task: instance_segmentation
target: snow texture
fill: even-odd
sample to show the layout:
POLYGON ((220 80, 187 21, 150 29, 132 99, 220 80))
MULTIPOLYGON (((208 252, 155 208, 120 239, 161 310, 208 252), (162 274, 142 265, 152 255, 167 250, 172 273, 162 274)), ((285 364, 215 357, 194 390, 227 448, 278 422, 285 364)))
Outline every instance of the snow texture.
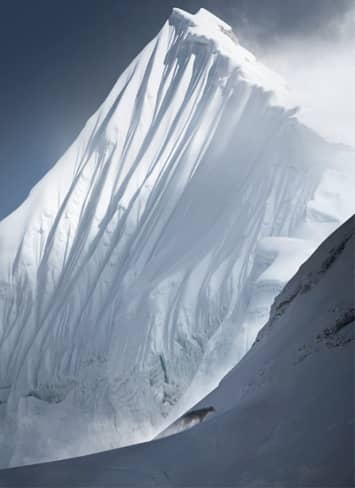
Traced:
POLYGON ((271 303, 293 273, 327 235, 354 212, 354 152, 343 146, 330 145, 300 123, 282 80, 256 60, 239 42, 229 26, 203 9, 193 16, 175 8, 162 30, 125 70, 98 111, 90 118, 79 137, 15 212, 0 223, 0 465, 11 466, 69 457, 151 439, 209 392, 246 352, 267 320, 271 303))
POLYGON ((354 487, 354 399, 355 293, 355 216, 325 242, 300 269, 273 303, 270 320, 258 335, 252 348, 216 389, 195 408, 200 413, 206 413, 205 405, 213 406, 215 410, 199 425, 182 433, 147 443, 66 461, 0 471, 0 486, 73 487, 147 487, 261 487, 354 487))

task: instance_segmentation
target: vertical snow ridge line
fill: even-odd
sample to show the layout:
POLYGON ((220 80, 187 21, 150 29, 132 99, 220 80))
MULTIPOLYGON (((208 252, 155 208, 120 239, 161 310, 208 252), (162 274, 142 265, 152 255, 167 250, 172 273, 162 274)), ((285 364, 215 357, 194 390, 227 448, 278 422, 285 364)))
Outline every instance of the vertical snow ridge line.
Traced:
POLYGON ((0 455, 3 465, 15 465, 77 455, 152 438, 172 416, 178 416, 217 383, 226 371, 242 357, 267 319, 273 298, 314 247, 355 209, 348 172, 354 155, 346 149, 329 145, 296 121, 287 107, 271 105, 270 92, 246 76, 243 47, 235 47, 240 66, 216 48, 215 41, 196 42, 196 22, 181 14, 170 20, 125 71, 98 112, 92 116, 78 138, 17 211, 0 224, 0 389, 0 455), (40 439, 35 447, 32 438, 40 439))

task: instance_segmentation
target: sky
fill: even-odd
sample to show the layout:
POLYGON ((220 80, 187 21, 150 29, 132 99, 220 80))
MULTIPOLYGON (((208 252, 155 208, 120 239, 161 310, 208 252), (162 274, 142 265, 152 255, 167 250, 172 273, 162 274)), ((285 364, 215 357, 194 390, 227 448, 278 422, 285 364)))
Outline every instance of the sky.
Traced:
POLYGON ((305 107, 303 115, 305 121, 331 139, 351 144, 355 130, 355 111, 353 91, 355 84, 355 0, 149 0, 60 0, 1 0, 0 8, 0 219, 9 214, 24 200, 32 187, 51 167, 76 137, 88 118, 100 105, 123 70, 133 58, 159 30, 174 6, 193 12, 200 7, 207 8, 230 24, 234 29, 243 45, 253 51, 259 58, 284 75, 291 89, 298 94, 300 105, 305 107))

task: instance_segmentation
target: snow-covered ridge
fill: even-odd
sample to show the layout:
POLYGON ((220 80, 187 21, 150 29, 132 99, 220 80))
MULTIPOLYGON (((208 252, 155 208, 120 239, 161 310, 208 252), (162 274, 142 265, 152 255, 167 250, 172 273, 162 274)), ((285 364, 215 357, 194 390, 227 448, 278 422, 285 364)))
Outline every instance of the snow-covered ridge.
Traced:
POLYGON ((174 8, 169 19, 170 23, 187 30, 189 39, 202 43, 212 43, 215 50, 239 62, 242 60, 255 61, 255 56, 241 46, 230 25, 220 19, 208 11, 202 8, 195 14, 190 14, 178 8, 174 8))
MULTIPOLYGON (((251 349, 237 366, 231 370, 216 389, 168 428, 163 435, 172 435, 214 418, 216 423, 212 430, 226 433, 226 423, 235 435, 242 434, 236 429, 244 409, 250 411, 249 426, 251 439, 255 433, 252 428, 255 405, 262 411, 262 428, 270 432, 267 442, 270 451, 282 449, 289 443, 288 449, 292 450, 294 444, 302 445, 302 453, 298 451, 298 458, 288 454, 287 464, 280 469, 274 466, 267 476, 277 477, 283 472, 283 487, 294 481, 296 475, 286 479, 288 468, 303 478, 302 486, 307 485, 307 477, 317 479, 335 477, 341 487, 340 480, 352 475, 352 454, 353 434, 349 425, 353 423, 353 357, 355 341, 355 305, 354 301, 355 285, 355 214, 329 237, 328 237, 302 265, 276 298, 271 308, 269 320, 259 333, 251 349), (311 449, 318 452, 316 458, 322 465, 306 470, 301 468, 302 463, 316 463, 307 452, 307 437, 313 440, 311 449), (330 453, 327 447, 316 443, 317 434, 327 438, 331 430, 334 441, 330 453), (327 403, 326 413, 315 422, 310 411, 323 409, 327 403), (225 414, 235 409, 237 413, 229 424, 225 414), (341 464, 335 454, 340 451, 344 453, 341 464), (296 433, 293 426, 294 421, 300 423, 296 433), (288 430, 288 435, 280 435, 281 430, 288 430), (334 461, 325 462, 325 457, 332 457, 334 461), (270 410, 270 401, 276 404, 270 410), (311 385, 311 395, 307 383, 311 385)), ((242 453, 235 453, 234 476, 240 476, 237 472, 249 469, 238 463, 242 453)), ((253 462, 254 470, 247 475, 252 478, 262 470, 263 460, 253 462)), ((252 441, 253 449, 257 451, 258 442, 252 441)), ((197 430, 195 439, 202 444, 197 430)), ((239 450, 247 446, 242 441, 239 450)), ((224 457, 223 453, 218 453, 219 460, 224 457)), ((176 446, 181 441, 175 437, 176 446)), ((198 473, 201 480, 204 474, 198 473)), ((171 447, 175 444, 172 438, 171 447)))
MULTIPOLYGON (((237 405, 243 396, 243 389, 236 390, 235 384, 254 384, 256 377, 261 376, 253 388, 262 391, 271 381, 277 383, 279 377, 288 378, 281 370, 276 374, 277 363, 284 360, 297 370, 305 360, 316 361, 319 355, 326 364, 326 368, 331 369, 338 359, 340 368, 346 358, 347 366, 337 373, 348 382, 354 376, 351 365, 355 335, 354 277, 355 269, 355 214, 329 236, 301 266, 275 299, 271 307, 269 320, 258 334, 254 343, 246 356, 222 381, 219 387, 199 403, 195 408, 204 409, 207 405, 213 407, 218 415, 237 405), (254 363, 256 356, 258 365, 265 363, 261 374, 254 363), (287 350, 280 354, 280 349, 284 348, 287 342, 287 350), (248 372, 243 376, 243 369, 248 372), (267 362, 264 357, 270 358, 267 362)), ((340 403, 349 398, 351 391, 345 391, 337 397, 340 403)), ((335 396, 332 388, 328 385, 328 396, 335 396)), ((312 369, 305 367, 303 373, 313 374, 312 369)))
POLYGON ((173 407, 188 408, 182 397, 194 401, 189 384, 198 400, 242 357, 267 319, 272 300, 299 265, 321 240, 354 211, 352 183, 354 154, 342 147, 331 146, 299 123, 287 106, 270 102, 274 92, 263 82, 264 68, 252 59, 247 61, 240 46, 218 29, 221 24, 202 11, 192 18, 175 10, 156 38, 152 40, 123 73, 98 111, 92 116, 73 145, 34 189, 24 204, 0 224, 0 462, 13 465, 71 456, 151 438, 159 432, 173 407), (232 57, 221 51, 227 46, 234 49, 232 57), (222 48, 215 31, 225 39, 222 48))
POLYGON ((200 44, 206 44, 206 48, 217 53, 229 66, 230 70, 236 69, 240 72, 240 76, 248 81, 261 87, 269 93, 271 103, 280 104, 291 109, 296 113, 296 109, 291 94, 288 90, 285 82, 282 77, 268 68, 257 60, 253 53, 252 53, 241 45, 236 35, 233 31, 232 27, 202 7, 196 14, 190 14, 180 9, 174 8, 169 20, 170 23, 185 33, 185 42, 200 44))
POLYGON ((224 378, 219 387, 170 429, 170 433, 194 427, 177 435, 147 443, 66 461, 0 471, 0 486, 8 488, 28 485, 29 480, 37 487, 51 488, 60 484, 71 487, 126 486, 180 486, 279 486, 291 488, 295 486, 349 487, 353 485, 354 367, 355 326, 354 283, 355 216, 324 242, 298 271, 275 301, 270 319, 252 348, 234 369, 224 378))

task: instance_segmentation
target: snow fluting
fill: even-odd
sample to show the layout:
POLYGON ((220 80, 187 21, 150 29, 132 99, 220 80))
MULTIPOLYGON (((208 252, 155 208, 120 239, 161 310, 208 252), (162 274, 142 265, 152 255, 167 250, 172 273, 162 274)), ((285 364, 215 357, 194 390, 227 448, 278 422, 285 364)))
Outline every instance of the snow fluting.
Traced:
POLYGON ((282 79, 258 62, 239 42, 229 26, 202 8, 195 16, 175 8, 160 32, 130 64, 97 112, 91 117, 73 145, 34 188, 24 203, 0 224, 0 465, 13 466, 76 456, 151 439, 216 386, 224 375, 242 358, 267 320, 273 299, 321 241, 353 213, 354 151, 344 146, 330 144, 297 121, 297 111, 282 79))
POLYGON ((354 373, 355 319, 354 295, 355 289, 355 217, 352 217, 327 239, 303 265, 278 296, 273 304, 269 321, 261 330, 250 350, 222 381, 218 387, 193 409, 195 419, 209 413, 202 423, 181 433, 150 442, 68 460, 9 469, 0 471, 0 485, 8 488, 21 486, 50 488, 67 486, 92 488, 111 487, 251 487, 318 487, 347 488, 354 485, 354 373))

